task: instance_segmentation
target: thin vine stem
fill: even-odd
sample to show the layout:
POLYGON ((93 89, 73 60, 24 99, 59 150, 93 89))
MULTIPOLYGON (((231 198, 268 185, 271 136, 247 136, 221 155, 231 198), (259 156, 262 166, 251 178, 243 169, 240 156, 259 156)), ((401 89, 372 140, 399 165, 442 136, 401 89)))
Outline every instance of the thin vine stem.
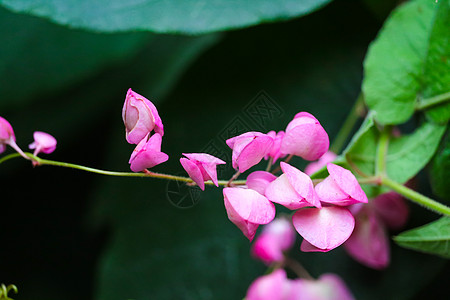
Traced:
POLYGON ((450 91, 430 98, 424 99, 417 103, 416 108, 416 110, 424 110, 436 105, 450 101, 450 91))

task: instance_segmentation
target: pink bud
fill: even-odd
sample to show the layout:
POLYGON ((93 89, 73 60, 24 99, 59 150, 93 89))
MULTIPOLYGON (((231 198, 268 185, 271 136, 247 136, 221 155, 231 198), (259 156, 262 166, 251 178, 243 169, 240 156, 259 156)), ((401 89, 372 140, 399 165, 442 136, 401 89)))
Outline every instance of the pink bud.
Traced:
POLYGON ((327 168, 330 175, 321 182, 316 185, 315 189, 319 198, 323 202, 330 203, 341 206, 346 206, 357 203, 368 203, 367 197, 355 177, 350 171, 332 163, 328 163, 327 168))
POLYGON ((280 163, 281 168, 284 173, 275 180, 269 184, 265 192, 267 198, 271 201, 282 205, 290 209, 297 209, 308 206, 322 207, 314 189, 314 186, 310 178, 306 174, 284 162, 280 163))
POLYGON ((126 130, 126 139, 131 144, 137 144, 154 130, 162 136, 164 135, 163 125, 156 108, 152 102, 135 92, 129 89, 127 93, 122 112, 122 116, 126 130))
POLYGON ((282 269, 278 269, 267 275, 257 278, 250 286, 247 292, 245 299, 248 300, 281 300, 300 299, 298 298, 292 298, 291 293, 292 295, 293 281, 286 278, 286 272, 282 269))
POLYGON ((275 216, 275 206, 265 197, 251 189, 239 188, 234 187, 234 188, 223 188, 224 202, 229 220, 235 224, 251 242, 255 235, 257 227, 261 224, 266 224, 272 221, 275 216))
POLYGON ((242 173, 260 162, 263 157, 268 154, 273 144, 273 138, 265 134, 258 132, 248 132, 241 135, 231 138, 226 141, 227 145, 233 150, 232 155, 232 165, 234 169, 238 170, 242 173))
POLYGON ((310 160, 310 161, 319 159, 329 148, 329 139, 327 134, 317 119, 307 112, 299 112, 288 125, 286 129, 285 134, 282 140, 281 149, 282 153, 299 156, 306 160, 310 160))
POLYGON ((371 207, 363 207, 356 215, 356 222, 354 231, 348 240, 344 243, 344 247, 350 256, 362 264, 375 269, 383 269, 387 267, 390 261, 390 252, 388 236, 385 228, 382 222, 370 208, 371 207))
POLYGON ((295 280, 296 284, 292 289, 293 297, 289 299, 308 300, 353 300, 354 298, 350 291, 340 277, 334 274, 324 274, 317 280, 311 280, 301 279, 295 280))
POLYGON ((193 181, 194 181, 203 191, 205 187, 204 182, 212 180, 215 185, 218 186, 217 172, 216 167, 219 164, 225 164, 225 162, 211 155, 203 153, 194 153, 186 154, 184 153, 182 154, 188 158, 180 158, 180 162, 193 181))
POLYGON ((318 161, 309 163, 306 167, 304 172, 308 175, 311 175, 317 171, 318 171, 334 160, 337 157, 336 154, 328 150, 325 154, 320 157, 318 161))
POLYGON ((273 138, 274 142, 269 153, 265 156, 266 161, 270 157, 272 158, 274 163, 280 158, 281 158, 287 155, 281 151, 281 146, 283 138, 285 134, 285 132, 280 130, 277 134, 275 131, 271 131, 266 134, 273 138))
POLYGON ((129 162, 131 165, 130 167, 133 172, 140 172, 146 169, 154 166, 164 162, 168 160, 168 155, 162 152, 161 151, 162 136, 158 133, 153 134, 147 142, 148 135, 143 138, 136 147, 133 152, 130 158, 129 162))
POLYGON ((408 219, 409 214, 409 210, 408 206, 403 197, 395 192, 392 191, 387 193, 382 194, 371 200, 371 205, 375 211, 377 215, 383 222, 388 228, 395 230, 401 229, 406 223, 408 219))
POLYGON ((4 152, 6 148, 5 144, 10 144, 11 142, 15 143, 16 140, 13 129, 11 125, 7 120, 2 117, 0 117, 0 153, 4 152))
POLYGON ((296 230, 307 242, 320 249, 319 250, 303 247, 300 249, 303 251, 316 251, 327 252, 337 247, 346 241, 351 234, 354 228, 355 222, 354 218, 348 209, 340 207, 322 207, 321 209, 317 208, 306 208, 298 210, 293 216, 293 224, 296 230))
POLYGON ((30 150, 31 149, 35 149, 33 155, 37 156, 36 155, 41 152, 48 154, 52 153, 55 150, 57 142, 55 138, 51 135, 47 133, 39 131, 35 131, 33 135, 34 139, 34 142, 29 145, 30 150))
POLYGON ((274 262, 281 262, 284 257, 283 252, 291 248, 295 240, 295 233, 291 223, 287 220, 282 218, 278 218, 264 226, 262 233, 257 238, 253 244, 252 251, 253 256, 260 259, 268 265, 274 262))
POLYGON ((262 171, 255 171, 253 172, 247 176, 246 183, 247 187, 256 191, 263 195, 265 195, 265 191, 270 182, 274 181, 277 177, 271 173, 270 172, 262 171))

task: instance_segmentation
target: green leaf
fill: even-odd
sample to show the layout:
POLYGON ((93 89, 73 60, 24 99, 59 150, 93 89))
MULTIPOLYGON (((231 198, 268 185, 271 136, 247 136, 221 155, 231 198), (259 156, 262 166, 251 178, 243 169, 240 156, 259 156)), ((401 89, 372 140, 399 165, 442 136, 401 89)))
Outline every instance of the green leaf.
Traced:
POLYGON ((395 237, 394 238, 395 242, 401 246, 407 248, 422 252, 433 254, 446 258, 450 258, 450 217, 443 217, 436 221, 428 224, 402 233, 395 237))
MULTIPOLYGON (((433 123, 425 122, 411 134, 402 136, 397 138, 393 138, 389 141, 388 152, 386 160, 386 169, 388 177, 397 182, 404 183, 417 174, 427 164, 434 154, 445 131, 446 126, 433 123)), ((375 174, 375 167, 376 151, 379 139, 380 133, 375 125, 371 120, 373 116, 369 114, 365 121, 343 153, 343 155, 352 161, 361 171, 370 176, 375 174)))
POLYGON ((137 54, 139 50, 156 37, 147 33, 115 34, 107 35, 67 29, 37 18, 15 14, 0 7, 0 64, 0 108, 21 107, 27 102, 44 95, 49 95, 96 75, 103 70, 125 62, 137 54))
POLYGON ((196 34, 239 28, 268 22, 272 22, 289 19, 307 14, 329 3, 332 0, 281 0, 277 1, 267 0, 238 1, 218 0, 203 1, 195 0, 154 1, 150 0, 136 1, 108 0, 59 0, 55 1, 37 0, 31 2, 26 0, 1 0, 0 4, 16 12, 28 13, 37 16, 48 18, 55 22, 75 28, 81 28, 103 32, 112 32, 142 30, 160 33, 173 33, 196 34))
MULTIPOLYGON (((445 93, 449 92, 450 82, 450 56, 449 27, 450 9, 448 0, 442 1, 416 0, 405 4, 396 9, 386 22, 375 41, 370 46, 364 65, 365 77, 363 83, 363 90, 366 102, 370 108, 377 112, 375 119, 382 124, 397 124, 402 123, 409 119, 414 112, 416 107, 426 105, 427 100, 445 93)), ((434 108, 427 114, 435 121, 445 122, 450 116, 450 103, 444 103, 442 107, 434 108)))
POLYGON ((435 156, 432 161, 430 171, 429 173, 431 185, 434 194, 435 194, 443 199, 449 200, 450 190, 450 185, 448 184, 450 176, 450 134, 448 130, 445 136, 442 140, 441 144, 435 156))

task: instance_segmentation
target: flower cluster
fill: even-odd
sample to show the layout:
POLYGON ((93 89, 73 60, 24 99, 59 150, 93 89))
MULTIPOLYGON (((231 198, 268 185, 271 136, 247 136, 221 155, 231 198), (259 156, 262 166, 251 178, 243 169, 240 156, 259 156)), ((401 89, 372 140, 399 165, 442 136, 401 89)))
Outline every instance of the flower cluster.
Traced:
MULTIPOLYGON (((18 152, 20 155, 26 159, 32 159, 26 155, 17 144, 15 135, 13 129, 11 125, 7 120, 0 116, 0 153, 2 153, 6 150, 6 146, 8 145, 18 152)), ((52 153, 56 148, 57 141, 53 136, 47 133, 39 131, 35 131, 33 135, 35 141, 29 145, 29 149, 34 149, 33 155, 36 156, 41 152, 48 154, 52 153)), ((33 161, 33 165, 38 162, 33 161)))

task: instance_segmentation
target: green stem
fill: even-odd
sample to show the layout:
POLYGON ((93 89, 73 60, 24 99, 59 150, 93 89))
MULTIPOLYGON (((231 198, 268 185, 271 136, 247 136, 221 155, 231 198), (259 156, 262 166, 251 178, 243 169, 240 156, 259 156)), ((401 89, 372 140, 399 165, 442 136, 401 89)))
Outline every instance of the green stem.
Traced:
POLYGON ((389 140, 391 132, 391 127, 389 126, 385 126, 385 127, 381 133, 378 143, 377 148, 377 152, 375 170, 375 175, 377 176, 384 175, 386 172, 386 160, 388 149, 389 140))
POLYGON ((424 99, 419 102, 417 102, 416 109, 417 110, 424 110, 436 105, 447 102, 450 100, 450 91, 443 94, 438 95, 430 98, 424 99))
POLYGON ((392 180, 385 176, 381 177, 381 183, 414 202, 437 213, 445 215, 450 216, 450 207, 449 207, 410 189, 407 187, 392 180))
POLYGON ((353 129, 356 123, 361 116, 361 107, 363 104, 363 97, 362 92, 358 97, 342 126, 339 131, 330 148, 330 152, 331 151, 335 153, 340 153, 353 129))
MULTIPOLYGON (((29 157, 33 161, 37 162, 37 165, 48 165, 76 169, 88 172, 104 175, 110 176, 127 177, 144 177, 155 178, 178 181, 189 183, 193 183, 193 180, 188 177, 177 176, 173 175, 153 172, 149 171, 136 173, 132 172, 122 172, 108 171, 84 166, 70 163, 56 161, 43 159, 33 155, 31 153, 25 152, 25 155, 29 157)), ((0 159, 0 164, 12 158, 21 157, 21 154, 15 153, 6 156, 0 159)), ((228 182, 227 180, 219 180, 218 182, 219 186, 227 186, 228 182)), ((239 181, 233 181, 233 185, 244 185, 246 180, 241 180, 239 181)), ((208 185, 213 185, 213 182, 209 181, 204 183, 208 185)))

